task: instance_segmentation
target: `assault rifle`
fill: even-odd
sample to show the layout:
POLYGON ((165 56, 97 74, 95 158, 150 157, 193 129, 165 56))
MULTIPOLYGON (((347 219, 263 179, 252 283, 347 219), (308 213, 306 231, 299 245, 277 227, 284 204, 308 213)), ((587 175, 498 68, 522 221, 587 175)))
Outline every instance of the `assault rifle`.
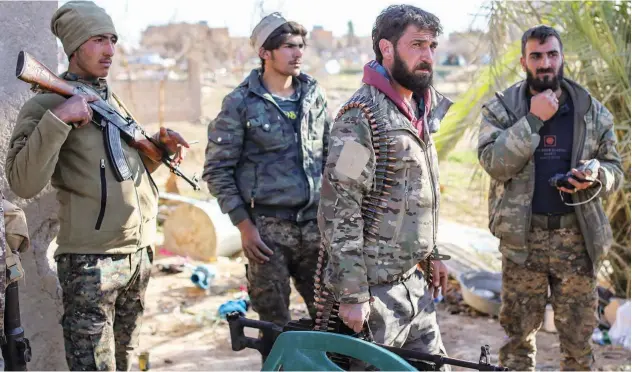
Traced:
MULTIPOLYGON (((278 326, 273 323, 245 318, 238 312, 234 312, 227 315, 230 331, 232 351, 238 351, 248 348, 258 350, 264 359, 268 356, 276 339, 281 333, 289 331, 312 331, 314 327, 311 319, 304 318, 297 321, 290 321, 283 327, 278 326), (260 330, 261 338, 246 337, 244 333, 244 328, 251 328, 260 330)), ((483 371, 508 371, 507 368, 491 364, 489 345, 482 346, 480 358, 478 363, 445 357, 441 355, 430 354, 377 344, 406 360, 409 364, 421 371, 433 371, 438 370, 445 365, 449 365, 483 371)), ((342 369, 349 370, 351 358, 340 354, 332 354, 328 357, 342 369)), ((356 336, 353 331, 345 327, 337 327, 335 331, 339 333, 356 336)))
POLYGON ((132 175, 121 145, 121 137, 131 147, 146 155, 154 153, 149 145, 138 140, 144 137, 161 151, 161 162, 167 166, 171 172, 184 179, 196 190, 200 190, 196 176, 189 178, 180 171, 178 166, 172 166, 168 151, 163 145, 146 134, 134 119, 130 117, 124 117, 107 102, 98 95, 81 86, 75 87, 57 76, 45 66, 25 51, 19 51, 16 72, 16 78, 31 84, 34 91, 42 90, 58 94, 65 97, 70 97, 74 95, 81 95, 97 98, 88 104, 93 111, 92 123, 103 130, 107 154, 115 176, 119 182, 131 179, 132 175))

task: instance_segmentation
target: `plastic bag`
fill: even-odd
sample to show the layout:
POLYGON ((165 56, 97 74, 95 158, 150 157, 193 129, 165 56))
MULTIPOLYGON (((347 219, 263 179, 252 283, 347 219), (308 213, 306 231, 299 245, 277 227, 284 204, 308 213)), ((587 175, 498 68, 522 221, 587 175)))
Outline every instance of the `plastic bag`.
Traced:
POLYGON ((619 345, 623 346, 629 349, 631 348, 631 310, 630 301, 627 301, 617 309, 617 314, 614 323, 610 329, 609 334, 612 344, 619 345))

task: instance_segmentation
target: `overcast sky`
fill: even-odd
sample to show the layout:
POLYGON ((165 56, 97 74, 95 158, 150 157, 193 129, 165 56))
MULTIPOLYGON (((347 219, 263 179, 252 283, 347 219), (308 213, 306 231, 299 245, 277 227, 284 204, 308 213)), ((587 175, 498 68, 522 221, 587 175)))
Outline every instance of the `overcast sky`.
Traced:
MULTIPOLYGON (((346 34, 348 20, 353 22, 356 35, 361 36, 370 35, 373 22, 381 10, 391 4, 397 4, 403 2, 390 0, 231 0, 184 0, 170 1, 142 0, 94 0, 97 4, 105 9, 112 17, 123 42, 137 47, 141 33, 147 26, 165 24, 172 22, 190 22, 207 21, 210 27, 228 27, 231 36, 250 36, 251 30, 261 17, 261 2, 264 14, 280 10, 286 18, 301 23, 310 31, 314 25, 319 25, 339 36, 346 34)), ((446 35, 451 32, 467 30, 471 25, 479 29, 486 29, 486 23, 480 9, 487 1, 481 0, 418 0, 407 2, 433 13, 440 18, 446 35)), ((68 0, 61 0, 60 6, 68 0)))

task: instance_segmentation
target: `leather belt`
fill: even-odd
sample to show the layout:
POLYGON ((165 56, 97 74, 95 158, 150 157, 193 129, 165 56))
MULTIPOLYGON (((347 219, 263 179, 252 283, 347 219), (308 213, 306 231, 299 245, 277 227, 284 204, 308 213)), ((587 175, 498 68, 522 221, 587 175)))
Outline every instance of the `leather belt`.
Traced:
POLYGON ((532 215, 531 224, 532 226, 547 230, 554 230, 566 228, 577 227, 577 218, 575 213, 568 213, 570 214, 558 215, 546 215, 534 214, 532 215))

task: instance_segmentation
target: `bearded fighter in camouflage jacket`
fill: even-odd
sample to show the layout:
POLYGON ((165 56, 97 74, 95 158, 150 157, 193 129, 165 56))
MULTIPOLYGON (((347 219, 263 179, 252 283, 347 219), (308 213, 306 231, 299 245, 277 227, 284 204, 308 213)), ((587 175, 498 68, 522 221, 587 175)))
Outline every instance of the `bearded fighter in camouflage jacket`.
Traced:
MULTIPOLYGON (((437 154, 430 134, 436 131, 451 102, 437 93, 431 86, 433 59, 441 27, 437 17, 413 6, 399 5, 386 8, 376 20, 373 36, 376 59, 365 66, 362 86, 343 107, 332 127, 329 152, 323 179, 318 220, 328 259, 324 276, 325 291, 330 291, 339 303, 339 315, 342 321, 358 333, 366 325, 376 342, 425 352, 446 354, 437 325, 433 296, 417 266, 429 256, 435 248, 438 220, 439 191, 437 154)), ((448 277, 442 262, 433 261, 435 286, 439 287, 439 281, 448 277)))
POLYGON ((479 161, 491 178, 489 202, 489 228, 500 240, 500 250, 503 255, 503 282, 500 321, 509 337, 499 352, 500 364, 513 370, 534 370, 536 353, 535 334, 542 324, 547 301, 552 304, 560 340, 562 370, 589 370, 593 360, 590 341, 596 323, 595 312, 597 303, 596 272, 613 241, 612 232, 601 201, 620 187, 623 179, 620 157, 616 150, 616 138, 613 128, 613 118, 606 108, 579 85, 563 77, 563 55, 560 35, 548 26, 539 26, 526 31, 522 39, 522 65, 528 78, 512 86, 483 106, 478 147, 479 161), (568 179, 574 188, 552 186, 548 180, 556 174, 564 174, 571 170, 577 178, 590 180, 586 182, 568 179), (582 162, 597 159, 599 164, 595 174, 576 170, 582 162), (551 298, 547 299, 550 287, 551 298))

